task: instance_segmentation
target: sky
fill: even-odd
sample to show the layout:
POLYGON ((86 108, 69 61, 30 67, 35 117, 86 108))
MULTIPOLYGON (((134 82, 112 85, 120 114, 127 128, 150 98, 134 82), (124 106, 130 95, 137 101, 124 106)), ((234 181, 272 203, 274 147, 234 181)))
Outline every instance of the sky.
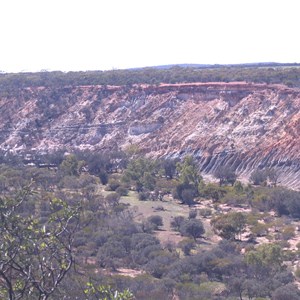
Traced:
POLYGON ((299 31, 300 27, 299 8, 299 0, 98 0, 0 0, 0 70, 6 72, 53 70, 69 71, 88 70, 107 70, 173 64, 191 63, 200 64, 224 64, 266 62, 300 62, 300 48, 299 31))

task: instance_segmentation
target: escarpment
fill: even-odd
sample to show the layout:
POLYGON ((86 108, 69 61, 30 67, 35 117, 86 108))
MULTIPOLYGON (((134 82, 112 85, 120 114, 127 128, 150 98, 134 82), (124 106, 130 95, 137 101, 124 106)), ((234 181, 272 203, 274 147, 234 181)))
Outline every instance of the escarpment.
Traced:
POLYGON ((232 166, 240 176, 247 178, 254 169, 270 167, 279 171, 281 184, 300 190, 300 91, 280 85, 255 84, 240 82, 230 83, 201 83, 123 86, 82 86, 58 88, 48 88, 42 87, 21 89, 12 95, 0 96, 0 147, 4 150, 17 152, 53 150, 61 148, 72 149, 90 149, 94 150, 124 148, 131 144, 136 144, 147 155, 154 157, 181 157, 187 154, 194 155, 203 173, 212 173, 220 165, 232 166))

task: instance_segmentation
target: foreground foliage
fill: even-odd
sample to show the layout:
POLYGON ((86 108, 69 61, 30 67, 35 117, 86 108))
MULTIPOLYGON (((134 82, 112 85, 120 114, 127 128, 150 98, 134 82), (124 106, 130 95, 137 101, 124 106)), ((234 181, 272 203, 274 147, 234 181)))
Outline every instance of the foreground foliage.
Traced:
POLYGON ((25 208, 30 197, 34 195, 30 190, 27 186, 12 197, 0 197, 0 220, 1 224, 0 231, 0 294, 2 299, 46 299, 53 293, 70 269, 74 261, 74 256, 72 247, 74 235, 77 230, 79 222, 79 209, 71 207, 61 200, 54 198, 50 200, 50 209, 49 214, 46 219, 41 222, 36 216, 25 213, 25 208))
POLYGON ((110 300, 132 300, 133 298, 133 294, 127 289, 123 291, 120 292, 116 290, 114 290, 109 286, 105 286, 101 285, 97 286, 90 282, 88 282, 87 285, 86 290, 85 288, 84 292, 89 299, 93 299, 110 300))
POLYGON ((284 300, 283 295, 289 295, 290 299, 297 299, 299 291, 294 284, 295 278, 288 264, 299 259, 300 244, 295 251, 287 250, 288 240, 296 234, 292 220, 298 216, 299 193, 276 187, 244 185, 240 182, 222 181, 221 185, 204 182, 194 160, 190 156, 182 160, 155 161, 135 154, 125 154, 119 155, 84 153, 61 156, 55 168, 40 168, 9 163, 0 165, 0 182, 2 190, 0 201, 1 232, 0 273, 0 299, 62 299, 67 300, 96 299, 171 299, 175 297, 182 299, 251 299, 260 297, 284 300), (171 218, 166 217, 169 203, 185 209, 185 216, 175 209, 171 218), (128 205, 131 201, 141 207, 146 206, 153 207, 148 215, 142 215, 135 207, 128 205), (160 239, 168 226, 178 241, 160 239), (267 236, 269 243, 258 245, 257 241, 260 236, 267 236), (213 231, 222 239, 219 243, 212 240, 213 231), (125 276, 120 270, 128 270, 133 277, 125 276), (274 210, 278 216, 271 217, 269 210, 274 210), (241 212, 230 210, 248 208, 241 212), (107 179, 103 185, 103 173, 107 179), (201 210, 196 207, 205 204, 201 210))

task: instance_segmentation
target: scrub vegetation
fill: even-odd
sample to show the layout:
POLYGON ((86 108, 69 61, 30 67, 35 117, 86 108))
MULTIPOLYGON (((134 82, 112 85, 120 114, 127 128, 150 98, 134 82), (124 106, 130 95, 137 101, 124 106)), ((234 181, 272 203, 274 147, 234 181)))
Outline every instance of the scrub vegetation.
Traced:
POLYGON ((46 72, 48 71, 33 73, 4 73, 0 74, 0 85, 2 94, 8 92, 16 91, 20 88, 45 86, 46 87, 61 87, 87 85, 116 85, 149 84, 171 83, 216 82, 228 82, 241 81, 258 83, 279 84, 284 84, 293 87, 300 87, 300 71, 299 64, 285 64, 267 63, 264 64, 226 65, 209 65, 205 66, 185 65, 176 66, 154 67, 135 69, 119 70, 101 71, 69 72, 65 73, 60 71, 46 72))
POLYGON ((209 299, 299 299, 300 293, 298 288, 300 245, 298 238, 300 210, 300 193, 270 183, 270 178, 276 178, 274 170, 264 170, 265 180, 256 180, 258 174, 253 174, 253 183, 243 184, 228 165, 216 171, 216 183, 205 182, 198 169, 196 161, 189 155, 180 160, 144 158, 138 151, 99 153, 84 151, 65 153, 60 151, 55 153, 35 154, 28 165, 28 157, 5 155, 1 156, 0 175, 1 196, 0 200, 1 244, 0 261, 0 299, 209 299))

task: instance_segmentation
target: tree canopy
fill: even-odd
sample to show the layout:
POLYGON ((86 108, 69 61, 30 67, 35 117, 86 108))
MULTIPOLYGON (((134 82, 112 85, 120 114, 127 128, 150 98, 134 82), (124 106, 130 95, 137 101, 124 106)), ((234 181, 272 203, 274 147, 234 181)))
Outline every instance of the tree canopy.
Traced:
POLYGON ((12 300, 21 299, 36 299, 45 300, 52 294, 70 269, 74 261, 72 246, 75 232, 79 223, 79 208, 73 208, 61 200, 54 198, 50 200, 50 211, 46 221, 41 222, 33 216, 24 215, 22 212, 27 203, 28 199, 32 194, 30 188, 26 187, 20 191, 13 197, 1 197, 0 200, 0 272, 0 294, 2 299, 8 299, 12 300))
POLYGON ((2 94, 14 92, 20 88, 45 86, 46 87, 58 87, 88 85, 121 85, 144 84, 175 83, 198 82, 218 82, 241 81, 263 83, 282 83, 291 86, 300 87, 300 69, 298 64, 274 64, 273 63, 262 65, 258 64, 248 65, 213 65, 204 67, 190 66, 173 66, 165 68, 159 68, 151 67, 147 68, 123 70, 66 72, 68 73, 58 71, 50 72, 22 73, 12 74, 14 73, 4 73, 0 74, 0 86, 2 94))

